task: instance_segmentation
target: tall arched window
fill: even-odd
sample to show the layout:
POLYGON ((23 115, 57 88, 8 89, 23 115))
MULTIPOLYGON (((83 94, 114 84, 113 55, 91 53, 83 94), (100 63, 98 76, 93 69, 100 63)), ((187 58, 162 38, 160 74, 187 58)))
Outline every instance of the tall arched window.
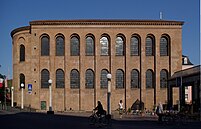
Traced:
POLYGON ((20 84, 19 85, 21 89, 21 85, 23 82, 24 86, 23 88, 25 88, 25 75, 21 73, 20 76, 19 80, 20 78, 20 84))
POLYGON ((71 48, 70 46, 71 50, 70 48, 71 54, 71 56, 79 56, 80 52, 80 42, 77 36, 73 36, 70 41, 71 43, 70 42, 71 48))
POLYGON ((149 70, 146 71, 146 88, 154 88, 154 81, 153 83, 154 79, 154 76, 153 71, 149 69, 149 70))
POLYGON ((131 55, 132 56, 139 56, 140 50, 140 45, 139 38, 137 36, 133 36, 131 39, 130 49, 131 55))
POLYGON ((107 70, 103 69, 101 72, 101 78, 100 81, 101 79, 100 85, 101 83, 101 88, 107 88, 108 84, 107 75, 109 72, 107 70))
POLYGON ((168 56, 169 53, 168 52, 169 47, 167 46, 169 45, 167 37, 163 36, 162 36, 160 40, 160 56, 168 56))
POLYGON ((62 69, 58 69, 57 71, 56 69, 56 88, 64 88, 65 86, 65 80, 64 77, 65 79, 64 75, 64 71, 62 69))
POLYGON ((49 56, 50 47, 49 38, 48 36, 43 36, 41 39, 41 56, 49 56))
POLYGON ((131 88, 140 88, 139 83, 139 73, 137 69, 133 69, 131 72, 131 88))
POLYGON ((87 71, 86 69, 85 78, 85 84, 86 88, 94 88, 94 74, 93 70, 89 69, 87 71))
POLYGON ((20 47, 20 62, 25 61, 25 46, 21 44, 20 47))
POLYGON ((121 56, 125 55, 124 54, 124 43, 125 45, 123 38, 119 36, 116 38, 116 55, 121 56))
POLYGON ((89 35, 86 39, 86 47, 85 51, 87 56, 93 56, 94 54, 94 38, 90 36, 89 35))
POLYGON ((70 74, 70 88, 75 89, 79 89, 80 87, 80 77, 79 72, 75 69, 73 69, 70 74))
POLYGON ((62 36, 58 36, 56 39, 56 56, 64 56, 65 50, 64 38, 62 36))
POLYGON ((123 70, 119 69, 116 71, 116 88, 124 88, 124 74, 123 70))
POLYGON ((43 69, 41 72, 41 88, 49 88, 49 84, 48 81, 50 77, 49 78, 50 74, 49 76, 49 71, 47 69, 43 69))
POLYGON ((100 40, 101 48, 101 55, 109 55, 109 41, 108 37, 104 36, 103 37, 102 36, 100 40))
POLYGON ((150 36, 149 35, 146 39, 146 56, 154 56, 154 49, 155 43, 154 42, 154 38, 153 38, 150 36))
POLYGON ((168 73, 166 69, 165 71, 164 69, 160 71, 160 88, 166 88, 167 86, 168 73))

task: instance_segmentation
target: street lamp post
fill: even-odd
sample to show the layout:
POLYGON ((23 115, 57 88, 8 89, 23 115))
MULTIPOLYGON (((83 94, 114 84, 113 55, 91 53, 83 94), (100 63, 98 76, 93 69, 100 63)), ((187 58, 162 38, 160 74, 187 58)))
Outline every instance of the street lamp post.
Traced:
POLYGON ((111 93, 111 79, 112 75, 111 74, 107 74, 108 83, 107 94, 107 107, 108 115, 111 115, 111 99, 110 101, 111 93))
POLYGON ((25 108, 24 107, 24 103, 23 105, 24 101, 23 103, 24 99, 23 97, 24 93, 24 85, 25 84, 21 83, 21 109, 25 108))
POLYGON ((49 111, 47 111, 47 114, 54 114, 54 111, 52 109, 52 88, 51 83, 52 85, 52 80, 50 79, 48 80, 49 86, 49 111))
POLYGON ((12 85, 11 90, 11 107, 13 107, 13 95, 14 87, 12 85))

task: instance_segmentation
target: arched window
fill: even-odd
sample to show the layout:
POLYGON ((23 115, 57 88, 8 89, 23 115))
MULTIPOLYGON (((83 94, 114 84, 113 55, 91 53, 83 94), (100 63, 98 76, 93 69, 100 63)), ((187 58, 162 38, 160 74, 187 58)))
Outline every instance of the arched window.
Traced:
POLYGON ((64 77, 65 79, 64 75, 64 71, 62 69, 58 69, 56 72, 56 88, 64 88, 65 86, 65 80, 64 77))
POLYGON ((47 36, 43 36, 41 39, 41 56, 49 56, 50 45, 49 41, 49 37, 47 36))
POLYGON ((94 88, 94 74, 93 70, 89 69, 88 69, 85 74, 85 81, 86 83, 85 84, 86 88, 94 88))
POLYGON ((41 72, 41 88, 49 88, 49 84, 48 81, 50 77, 49 76, 49 71, 47 69, 43 69, 41 72))
POLYGON ((131 72, 131 88, 140 88, 139 83, 139 73, 137 69, 133 69, 131 72))
POLYGON ((101 48, 101 55, 109 55, 109 42, 108 37, 104 36, 103 37, 102 36, 100 40, 101 48))
POLYGON ((119 69, 116 71, 116 88, 124 88, 124 74, 123 70, 119 69))
POLYGON ((160 71, 160 88, 166 88, 167 86, 168 73, 166 69, 165 71, 164 69, 160 71))
POLYGON ((131 56, 139 56, 140 50, 139 51, 140 47, 139 38, 137 36, 133 36, 131 39, 131 40, 130 48, 131 56))
POLYGON ((125 55, 124 54, 124 43, 125 45, 123 38, 119 36, 116 38, 116 55, 121 56, 125 55))
POLYGON ((75 69, 73 69, 70 74, 70 88, 75 89, 79 89, 80 87, 80 77, 79 72, 75 69))
POLYGON ((103 69, 101 72, 101 80, 100 78, 101 82, 100 81, 101 84, 101 88, 107 88, 108 84, 107 75, 109 72, 107 70, 103 69))
POLYGON ((65 50, 64 38, 62 36, 58 36, 56 39, 56 56, 64 56, 65 50))
POLYGON ((153 76, 153 71, 151 70, 147 70, 146 73, 146 88, 154 88, 154 82, 153 84, 154 77, 153 79, 154 74, 153 76))
POLYGON ((154 39, 150 36, 149 35, 146 39, 146 56, 154 56, 154 39))
POLYGON ((21 44, 20 47, 20 62, 25 61, 25 46, 21 44))
POLYGON ((24 86, 23 88, 25 88, 25 75, 21 73, 20 76, 20 85, 19 83, 21 89, 21 85, 23 82, 24 86))
POLYGON ((161 36, 160 43, 160 56, 168 56, 168 48, 169 50, 168 46, 169 42, 168 44, 168 40, 164 35, 162 38, 161 36))
POLYGON ((89 35, 86 39, 86 47, 85 51, 87 56, 93 56, 94 54, 94 39, 90 36, 89 35))
POLYGON ((77 36, 73 36, 70 41, 71 43, 70 42, 71 48, 70 46, 71 50, 70 49, 71 52, 71 56, 79 56, 80 52, 80 42, 77 36))

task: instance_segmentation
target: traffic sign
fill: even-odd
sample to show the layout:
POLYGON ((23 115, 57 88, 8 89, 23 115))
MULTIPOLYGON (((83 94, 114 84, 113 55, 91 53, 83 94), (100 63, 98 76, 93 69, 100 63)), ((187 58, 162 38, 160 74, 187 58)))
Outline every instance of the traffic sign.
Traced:
POLYGON ((28 84, 28 93, 31 94, 32 92, 32 84, 28 84))

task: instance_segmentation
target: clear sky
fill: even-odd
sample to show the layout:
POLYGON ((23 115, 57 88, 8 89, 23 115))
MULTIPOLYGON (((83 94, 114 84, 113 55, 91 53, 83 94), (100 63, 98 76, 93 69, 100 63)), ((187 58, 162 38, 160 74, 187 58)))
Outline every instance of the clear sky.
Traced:
POLYGON ((200 64, 200 51, 199 34, 200 16, 199 12, 200 6, 199 0, 0 0, 0 53, 1 57, 0 64, 0 73, 7 75, 12 79, 12 41, 10 33, 13 29, 24 26, 28 26, 30 21, 35 20, 57 20, 80 19, 140 19, 144 20, 149 19, 158 20, 161 12, 163 13, 163 20, 172 20, 183 21, 186 23, 183 25, 182 38, 182 53, 190 58, 191 62, 196 65, 200 64))

